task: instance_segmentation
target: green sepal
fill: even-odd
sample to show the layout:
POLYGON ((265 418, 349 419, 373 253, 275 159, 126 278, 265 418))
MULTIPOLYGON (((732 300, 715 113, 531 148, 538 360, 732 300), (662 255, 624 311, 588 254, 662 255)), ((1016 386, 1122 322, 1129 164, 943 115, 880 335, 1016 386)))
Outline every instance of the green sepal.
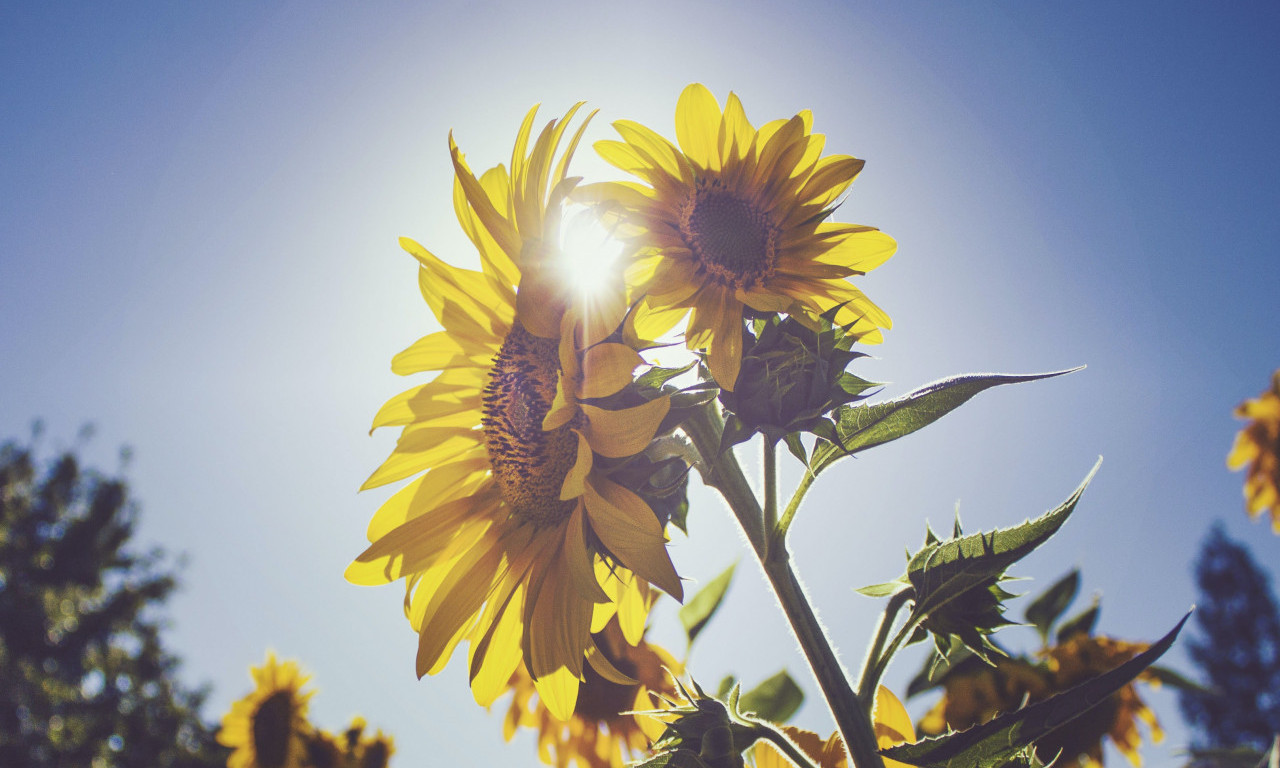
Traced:
POLYGON ((1028 746, 1096 706, 1127 684, 1168 650, 1189 617, 1189 611, 1169 633, 1146 650, 1110 671, 1045 700, 999 716, 984 724, 965 730, 881 750, 881 755, 923 768, 1002 768, 1020 756, 1028 746))
POLYGON ((1046 645, 1053 625, 1063 614, 1075 598, 1078 592, 1080 581, 1079 569, 1073 569, 1034 599, 1025 610, 1026 621, 1036 627, 1042 642, 1046 645))
POLYGON ((1005 578, 1005 570, 1050 538, 1068 518, 1100 465, 1100 459, 1073 494, 1056 508, 1035 519, 1010 528, 941 540, 928 528, 925 547, 910 557, 904 578, 915 589, 915 597, 910 621, 930 629, 944 654, 949 649, 950 635, 956 635, 972 650, 985 659, 989 645, 982 636, 1009 623, 1002 618, 1003 600, 1010 596, 997 586, 1005 578))
POLYGON ((729 413, 725 418, 724 425, 718 450, 721 455, 733 446, 748 440, 754 435, 754 430, 744 424, 736 415, 729 413))
POLYGON ((679 609, 678 616, 685 629, 690 646, 722 604, 731 583, 736 567, 735 562, 701 589, 679 609))
POLYGON ((654 366, 635 379, 635 384, 642 389, 661 389, 672 379, 691 370, 697 364, 698 360, 692 360, 686 365, 675 368, 667 368, 654 366))
POLYGON ((782 439, 790 452, 803 464, 808 464, 808 458, 805 447, 802 441, 800 432, 790 432, 782 439))
POLYGON ((1017 375, 996 374, 960 376, 935 382, 894 400, 866 405, 843 405, 834 411, 838 440, 821 443, 815 447, 810 460, 810 470, 816 475, 841 458, 897 439, 927 426, 961 405, 980 392, 998 385, 1026 382, 1059 376, 1080 369, 1071 369, 1041 374, 1017 375))
POLYGON ((1100 611, 1100 601, 1095 597, 1090 607, 1079 614, 1063 623, 1056 633, 1056 640, 1058 644, 1064 643, 1073 636, 1079 634, 1091 635, 1099 617, 1100 611))
POLYGON ((785 669, 772 676, 741 696, 737 703, 739 712, 763 720, 776 723, 784 723, 800 708, 804 700, 804 692, 785 669))
POLYGON ((737 679, 732 675, 726 675, 720 682, 717 688, 717 692, 715 698, 720 699, 726 699, 729 695, 737 686, 737 679))

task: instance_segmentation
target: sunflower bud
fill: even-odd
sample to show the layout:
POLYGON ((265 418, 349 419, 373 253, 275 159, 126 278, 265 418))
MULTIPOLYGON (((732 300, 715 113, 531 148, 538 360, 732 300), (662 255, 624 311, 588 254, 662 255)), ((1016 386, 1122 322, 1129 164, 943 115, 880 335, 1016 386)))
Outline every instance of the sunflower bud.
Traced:
POLYGON ((760 738, 756 728, 736 714, 736 695, 731 695, 729 706, 707 695, 694 683, 692 693, 681 684, 677 683, 683 703, 655 713, 669 721, 666 730, 653 746, 654 757, 637 768, 660 765, 684 768, 741 768, 745 765, 742 752, 760 738))
POLYGON ((808 431, 838 443, 835 427, 828 414, 837 407, 864 398, 863 392, 876 385, 844 371, 851 361, 866 355, 850 350, 856 337, 832 322, 833 312, 827 312, 811 326, 795 318, 772 315, 754 321, 750 330, 744 329, 742 367, 733 391, 721 390, 719 400, 728 412, 722 448, 747 440, 757 431, 774 443, 808 431))

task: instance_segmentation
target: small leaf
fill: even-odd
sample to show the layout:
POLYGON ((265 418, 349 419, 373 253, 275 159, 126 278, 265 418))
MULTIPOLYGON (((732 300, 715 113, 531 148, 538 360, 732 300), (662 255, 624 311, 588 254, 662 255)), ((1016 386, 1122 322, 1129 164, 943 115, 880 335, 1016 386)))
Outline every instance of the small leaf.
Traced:
POLYGON ((805 695, 786 670, 782 670, 740 697, 739 710, 744 713, 754 713, 756 717, 768 721, 778 723, 786 722, 800 707, 805 695))
POLYGON ((1057 632, 1056 639, 1060 645, 1075 635, 1082 633, 1090 636, 1098 619, 1100 611, 1100 604, 1096 596, 1091 607, 1064 623, 1057 632))
POLYGON ((883 756, 924 768, 999 768, 1012 760, 1029 745, 1088 711, 1122 688, 1167 651, 1190 616, 1189 611, 1170 632, 1146 650, 1110 671, 1045 700, 999 716, 988 722, 969 729, 882 750, 883 756))
POLYGON ((636 384, 643 388, 659 389, 671 379, 691 370, 698 361, 694 360, 683 366, 676 368, 666 368, 655 366, 651 368, 635 380, 636 384))
POLYGON ((679 611, 678 615, 686 631, 690 645, 719 608, 731 583, 736 566, 736 562, 697 592, 679 611))
POLYGON ((855 591, 862 595, 874 598, 881 598, 891 596, 909 587, 909 584, 901 580, 894 581, 857 588, 855 591))
POLYGON ((715 698, 721 700, 725 700, 737 684, 736 678, 732 675, 727 675, 720 681, 715 698))
POLYGON ((846 405, 835 410, 839 440, 821 444, 815 447, 810 462, 810 469, 816 475, 842 457, 889 442, 927 426, 961 405, 980 392, 998 385, 1026 382, 1059 376, 1080 368, 1040 374, 1021 375, 989 374, 960 376, 935 382, 894 400, 866 405, 846 405))
POLYGON ((1034 599, 1026 609, 1025 614, 1027 622, 1035 626, 1039 632, 1042 642, 1046 643, 1052 627, 1070 605, 1078 592, 1080 580, 1078 568, 1073 570, 1053 584, 1043 593, 1034 599))

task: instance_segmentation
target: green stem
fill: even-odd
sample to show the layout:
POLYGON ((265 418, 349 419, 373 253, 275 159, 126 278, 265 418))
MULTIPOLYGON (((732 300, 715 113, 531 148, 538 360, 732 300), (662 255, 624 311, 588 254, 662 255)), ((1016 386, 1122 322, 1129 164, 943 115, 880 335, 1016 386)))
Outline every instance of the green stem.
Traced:
POLYGON ((705 483, 719 491, 726 500, 757 555, 763 559, 766 549, 763 513, 753 491, 748 484, 731 448, 721 453, 719 447, 724 424, 718 413, 713 402, 698 411, 681 425, 702 458, 705 483))
POLYGON ((886 652, 885 643, 898 613, 906 602, 913 598, 915 592, 910 589, 903 589, 891 597, 880 620, 875 637, 864 661, 856 690, 864 702, 869 701, 873 702, 880 677, 883 671, 882 660, 887 664, 888 658, 897 650, 896 643, 886 652))
POLYGON ((806 469, 783 514, 781 519, 777 524, 774 536, 775 540, 785 540, 786 535, 803 499, 816 477, 812 472, 806 469))
POLYGON ((763 484, 764 496, 763 525, 766 538, 766 558, 770 558, 775 550, 784 550, 785 540, 777 535, 778 520, 777 465, 776 444, 766 436, 763 440, 763 484))
POLYGON ((850 687, 848 678, 835 655, 815 615, 785 552, 781 556, 764 563, 766 574, 800 643, 803 651, 829 705, 839 730, 856 768, 884 768, 869 713, 870 709, 850 687))
MULTIPOLYGON (((870 675, 865 682, 869 685, 876 686, 886 670, 890 661, 905 641, 916 628, 919 622, 907 621, 895 635, 893 640, 882 654, 873 667, 870 675)), ((863 690, 860 683, 859 690, 863 690)))
POLYGON ((703 458, 706 482, 722 493, 742 527, 758 558, 827 701, 855 768, 883 768, 869 712, 853 689, 817 619, 793 569, 785 546, 778 546, 772 551, 766 550, 763 524, 764 512, 747 482, 731 449, 720 454, 719 445, 724 424, 710 404, 682 425, 703 458))

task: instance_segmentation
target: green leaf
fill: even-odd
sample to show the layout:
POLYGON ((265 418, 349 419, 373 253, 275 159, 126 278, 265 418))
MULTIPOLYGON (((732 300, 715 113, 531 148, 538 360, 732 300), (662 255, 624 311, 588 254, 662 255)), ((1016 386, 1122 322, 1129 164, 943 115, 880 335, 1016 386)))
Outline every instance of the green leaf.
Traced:
POLYGON ((909 587, 909 584, 900 579, 894 581, 857 588, 855 591, 862 595, 874 598, 882 598, 891 596, 909 587))
POLYGON ((886 443, 916 431, 934 422, 984 390, 999 385, 1032 381, 1059 376, 1080 369, 1074 368, 1050 373, 1022 375, 989 374, 960 376, 935 382, 894 400, 866 405, 848 405, 838 408, 834 413, 840 445, 833 441, 822 443, 815 447, 810 460, 810 469, 816 475, 839 459, 866 449, 886 443))
POLYGON ((721 700, 726 700, 737 684, 736 678, 732 675, 726 675, 720 682, 717 688, 717 692, 714 698, 721 700))
POLYGON ((739 710, 744 713, 754 713, 756 717, 770 722, 781 723, 785 722, 800 708, 805 695, 786 670, 782 670, 740 697, 739 710))
POLYGON ((1046 644, 1053 624, 1057 621, 1070 605, 1078 593, 1080 576, 1078 569, 1074 569, 1049 587, 1046 591, 1033 600, 1025 612, 1026 621, 1037 628, 1042 641, 1046 644))
POLYGON ((1056 639, 1059 644, 1064 643, 1074 635, 1082 633, 1086 635, 1091 635, 1100 613, 1100 604, 1096 596, 1091 607, 1067 621, 1060 627, 1056 635, 1056 639))
POLYGON ((1189 611, 1169 633, 1142 653, 1111 670, 1064 692, 1016 711, 1004 714, 982 725, 909 744, 895 746, 881 751, 886 757, 924 768, 998 768, 1015 759, 1029 745, 1088 711, 1122 688, 1167 651, 1190 616, 1189 611))
MULTIPOLYGON (((1084 491, 1100 466, 1101 458, 1069 498, 1056 508, 1035 519, 1014 527, 939 541, 931 532, 927 544, 909 560, 905 577, 915 589, 916 596, 911 621, 922 621, 964 597, 973 589, 990 590, 1003 576, 1006 569, 1039 546, 1056 533, 1071 514, 1084 491)), ((981 647, 972 649, 982 653, 981 647)))
POLYGON ((692 643, 721 605, 729 587, 736 567, 736 562, 697 592, 677 613, 686 631, 688 642, 692 643))

